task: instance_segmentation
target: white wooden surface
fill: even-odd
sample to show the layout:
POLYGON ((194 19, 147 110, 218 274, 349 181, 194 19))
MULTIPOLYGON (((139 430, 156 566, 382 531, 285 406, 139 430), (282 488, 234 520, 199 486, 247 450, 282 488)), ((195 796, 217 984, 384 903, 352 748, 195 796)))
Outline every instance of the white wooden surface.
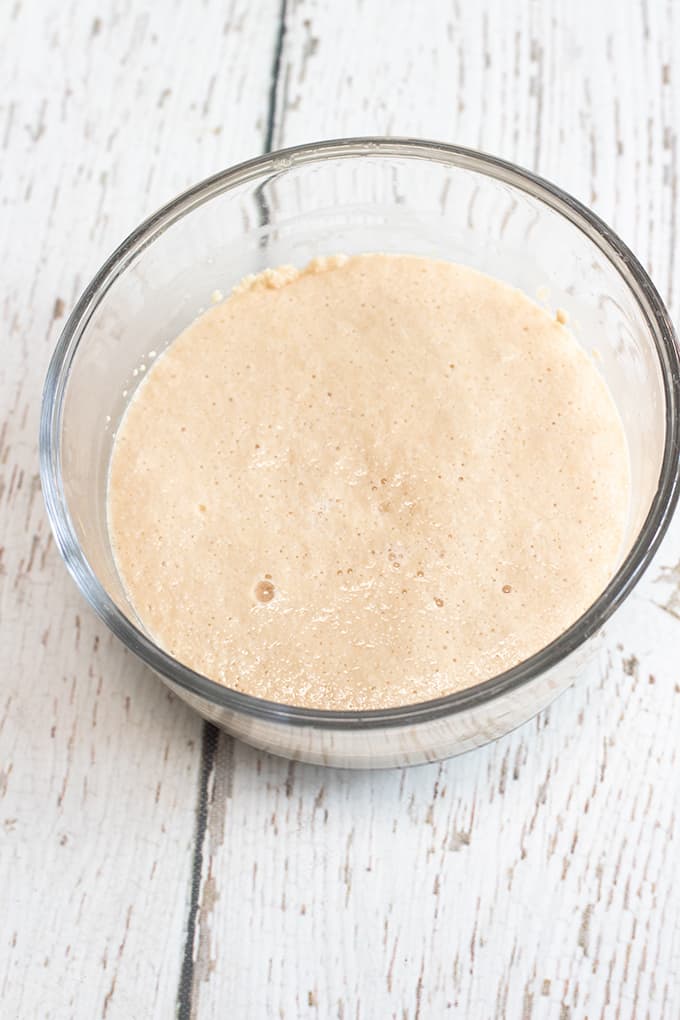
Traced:
POLYGON ((594 206, 637 251, 680 320, 678 170, 680 9, 669 0, 561 0, 403 1, 246 0, 162 3, 10 0, 0 6, 0 246, 0 816, 0 1016, 109 1018, 389 1018, 672 1018, 680 1017, 680 887, 676 878, 680 785, 676 749, 680 727, 680 521, 676 524, 643 583, 610 627, 602 665, 538 719, 486 749, 440 765, 374 774, 351 774, 289 764, 257 753, 203 725, 109 637, 72 587, 49 536, 37 476, 37 418, 43 373, 66 311, 104 256, 146 214, 197 179, 274 144, 361 133, 414 134, 484 148, 537 170, 594 206))

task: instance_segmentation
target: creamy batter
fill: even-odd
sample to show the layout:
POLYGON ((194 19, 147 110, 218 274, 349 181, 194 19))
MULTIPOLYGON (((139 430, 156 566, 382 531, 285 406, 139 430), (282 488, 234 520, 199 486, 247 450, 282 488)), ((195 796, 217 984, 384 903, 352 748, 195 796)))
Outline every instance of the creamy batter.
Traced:
POLYGON ((315 261, 302 272, 287 267, 245 280, 227 300, 205 312, 155 361, 127 410, 114 444, 109 483, 109 523, 119 570, 137 615, 154 639, 181 662, 234 689, 280 702, 329 709, 370 709, 431 699, 483 681, 529 657, 571 625, 602 591, 616 567, 628 509, 629 475, 623 427, 599 372, 565 327, 515 289, 465 267, 416 257, 372 254, 315 261))

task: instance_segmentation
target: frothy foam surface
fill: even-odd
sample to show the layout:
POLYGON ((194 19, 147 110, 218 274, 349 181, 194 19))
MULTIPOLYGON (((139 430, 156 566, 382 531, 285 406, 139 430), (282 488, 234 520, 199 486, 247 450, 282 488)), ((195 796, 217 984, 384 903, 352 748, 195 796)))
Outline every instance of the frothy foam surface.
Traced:
POLYGON ((120 574, 138 615, 155 639, 181 662, 235 689, 277 701, 320 708, 367 709, 422 701, 476 684, 520 662, 554 639, 594 601, 613 574, 624 530, 629 496, 628 460, 622 425, 602 378, 566 328, 516 290, 465 267, 416 257, 375 254, 315 261, 302 272, 286 267, 245 280, 227 300, 205 312, 153 363, 121 422, 112 457, 109 488, 109 524, 120 574))

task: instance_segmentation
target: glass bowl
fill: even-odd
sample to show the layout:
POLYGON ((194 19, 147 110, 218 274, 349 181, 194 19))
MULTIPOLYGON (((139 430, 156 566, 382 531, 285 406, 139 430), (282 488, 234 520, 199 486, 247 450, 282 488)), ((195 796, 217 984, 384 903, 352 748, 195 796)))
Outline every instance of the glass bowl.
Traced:
POLYGON ((102 267, 79 300, 62 333, 46 376, 40 430, 41 476, 47 510, 61 554, 86 599, 110 629, 183 699, 210 721, 259 748, 294 759, 353 768, 403 765, 445 758, 495 739, 535 715, 580 674, 596 647, 598 632, 635 586, 665 532, 678 494, 680 369, 678 349, 669 317, 650 279, 627 247, 588 209, 552 185, 502 160, 449 145, 412 140, 375 138, 332 141, 275 152, 224 171, 184 193, 137 228, 102 267), (302 265, 315 256, 369 251, 408 252, 464 263, 510 283, 537 300, 567 312, 572 330, 586 349, 597 349, 597 361, 621 413, 630 451, 632 496, 625 551, 615 576, 594 604, 567 630, 536 655, 488 681, 437 700, 369 712, 322 711, 269 702, 230 689, 188 669, 155 644, 136 617, 116 571, 107 528, 106 499, 108 464, 117 426, 140 377, 137 368, 152 349, 159 353, 209 303, 212 291, 226 291, 246 274, 284 263, 302 265))

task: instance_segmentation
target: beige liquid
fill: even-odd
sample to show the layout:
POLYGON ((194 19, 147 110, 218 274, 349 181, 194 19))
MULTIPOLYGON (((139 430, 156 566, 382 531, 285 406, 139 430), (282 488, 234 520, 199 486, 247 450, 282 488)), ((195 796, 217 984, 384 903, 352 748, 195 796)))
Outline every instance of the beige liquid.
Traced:
POLYGON ((277 701, 322 708, 369 709, 433 698, 478 683, 520 662, 559 635, 597 598, 615 569, 627 514, 630 476, 622 424, 600 375, 566 328, 520 293, 470 269, 436 260, 377 254, 317 261, 301 272, 285 269, 248 279, 225 301, 200 316, 154 363, 119 428, 111 463, 108 518, 120 573, 140 620, 160 644, 185 664, 235 689, 277 701))

